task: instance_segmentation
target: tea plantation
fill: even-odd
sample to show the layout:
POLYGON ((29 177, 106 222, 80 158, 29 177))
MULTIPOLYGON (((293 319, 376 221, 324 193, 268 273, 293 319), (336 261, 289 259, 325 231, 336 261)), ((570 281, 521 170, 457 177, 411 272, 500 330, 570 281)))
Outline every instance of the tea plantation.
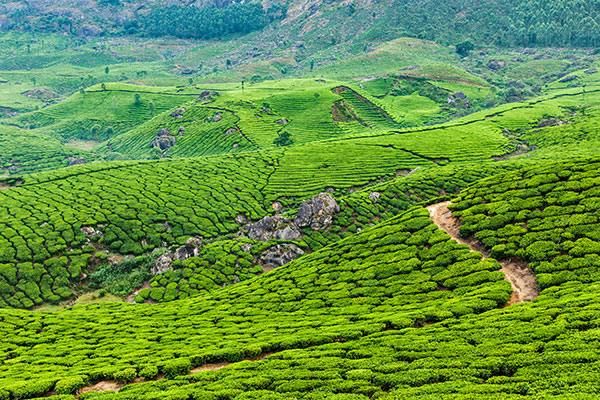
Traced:
POLYGON ((23 29, 0 34, 0 195, 0 400, 363 400, 596 399, 600 397, 600 152, 600 52, 591 48, 515 48, 510 46, 547 43, 594 45, 595 21, 563 18, 561 9, 577 16, 594 7, 586 1, 545 7, 519 5, 513 38, 493 37, 496 47, 466 39, 491 40, 490 25, 477 34, 463 37, 473 26, 499 19, 462 0, 445 4, 412 22, 382 2, 288 2, 288 6, 220 3, 203 12, 204 1, 157 11, 155 1, 130 10, 133 2, 101 1, 92 8, 109 14, 81 17, 81 4, 0 4, 0 29, 23 29), (45 8, 58 14, 40 14, 39 26, 26 26, 28 13, 45 8), (452 32, 443 44, 426 41, 443 28, 452 32), (245 27, 222 17, 222 9, 233 10, 245 27), (181 21, 206 14, 212 17, 192 27, 181 21), (586 33, 552 29, 562 25, 586 27, 586 33), (472 26, 463 18, 480 14, 486 17, 472 26), (153 37, 131 36, 151 27, 153 37), (419 38, 402 38, 408 26, 419 38), (135 25, 136 18, 161 27, 135 25), (110 14, 110 27, 96 26, 110 14), (247 21, 251 9, 262 21, 247 21), (453 12, 446 22, 440 9, 453 12))

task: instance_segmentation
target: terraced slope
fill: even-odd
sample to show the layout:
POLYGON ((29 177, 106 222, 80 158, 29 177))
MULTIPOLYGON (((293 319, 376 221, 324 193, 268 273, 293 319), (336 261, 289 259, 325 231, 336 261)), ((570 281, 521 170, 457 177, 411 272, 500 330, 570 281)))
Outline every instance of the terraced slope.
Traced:
MULTIPOLYGON (((583 268, 566 280, 546 281, 537 300, 495 309, 508 303, 511 287, 505 280, 499 263, 457 242, 434 224, 427 209, 418 208, 261 276, 205 296, 158 305, 103 304, 77 307, 56 313, 35 313, 19 310, 0 310, 5 329, 3 377, 0 384, 8 397, 30 398, 55 391, 64 395, 100 382, 131 382, 137 377, 155 380, 126 386, 118 392, 87 392, 78 398, 91 399, 217 398, 238 399, 267 398, 337 398, 363 399, 375 397, 394 399, 412 397, 453 399, 494 398, 594 398, 598 321, 597 280, 583 268), (187 375, 194 367, 226 360, 233 365, 206 366, 187 375), (244 357, 255 359, 274 352, 263 360, 243 362, 244 357)), ((545 268, 572 273, 571 265, 561 262, 566 256, 591 262, 600 255, 594 247, 586 247, 584 258, 572 251, 593 240, 587 215, 594 215, 598 210, 589 191, 598 185, 600 160, 588 159, 529 167, 484 180, 473 185, 451 203, 455 214, 461 216, 461 233, 474 232, 476 237, 501 216, 527 225, 532 238, 547 231, 538 229, 539 213, 557 209, 556 199, 572 199, 571 191, 581 197, 578 203, 561 205, 570 212, 547 220, 556 245, 570 254, 549 254, 545 268), (540 199, 521 196, 532 192, 542 180, 540 199), (507 188, 514 200, 504 199, 507 188), (495 211, 513 207, 500 214, 495 211)), ((538 260, 530 258, 529 245, 523 254, 514 254, 530 264, 541 284, 545 273, 538 260)), ((479 238, 488 251, 498 245, 489 236, 479 238)), ((510 225, 493 229, 501 239, 510 225)))
POLYGON ((96 157, 84 151, 68 147, 62 144, 56 139, 43 134, 6 126, 0 124, 0 175, 19 175, 60 168, 68 165, 70 157, 76 158, 85 157, 86 160, 93 161, 96 157))
POLYGON ((511 286, 503 280, 499 264, 493 260, 481 261, 481 254, 470 252, 469 248, 458 244, 435 226, 424 209, 417 209, 262 276, 214 293, 213 295, 159 305, 130 305, 119 303, 76 307, 57 313, 0 310, 3 341, 1 347, 2 360, 0 390, 10 393, 9 397, 30 398, 54 390, 59 393, 74 393, 80 386, 108 379, 132 380, 136 377, 151 378, 159 374, 173 377, 208 362, 225 360, 230 362, 288 348, 303 348, 336 341, 351 340, 386 329, 397 329, 490 309, 506 303, 511 286))
MULTIPOLYGON (((184 243, 190 237, 199 235, 211 240, 238 232, 240 224, 234 221, 240 213, 253 221, 273 212, 272 202, 281 201, 285 212, 297 207, 301 201, 329 189, 336 197, 408 174, 411 170, 456 163, 453 171, 460 170, 459 163, 476 161, 485 164, 514 152, 521 154, 528 132, 548 115, 563 115, 557 101, 578 103, 583 94, 575 89, 532 102, 494 110, 493 116, 475 115, 452 125, 400 132, 352 136, 261 152, 249 152, 239 155, 165 161, 95 164, 27 177, 21 186, 0 192, 1 256, 5 282, 1 292, 3 305, 26 308, 49 301, 57 302, 72 295, 71 287, 87 275, 90 267, 102 264, 107 250, 111 253, 141 255, 159 247, 184 243), (94 237, 86 237, 81 228, 102 232, 94 237), (524 120, 517 120, 517 114, 525 111, 524 120)), ((353 232, 363 226, 392 216, 415 201, 430 198, 442 189, 453 192, 461 186, 453 177, 449 182, 434 184, 431 191, 412 185, 407 193, 404 184, 388 186, 379 206, 359 211, 365 204, 373 204, 368 192, 356 198, 362 205, 344 211, 339 230, 329 237, 335 240, 343 230, 353 232)), ((305 246, 316 249, 331 242, 315 233, 305 239, 305 246)), ((494 166, 476 170, 485 176, 493 172, 494 166)), ((556 151, 548 144, 546 156, 556 157, 556 151)), ((594 124, 595 117, 584 117, 582 123, 594 124)), ((434 181, 442 180, 432 173, 434 181)), ((595 136, 589 134, 590 144, 595 136)))
POLYGON ((63 141, 72 138, 91 140, 101 142, 111 137, 127 131, 139 124, 162 112, 192 100, 203 91, 192 88, 169 88, 153 87, 119 83, 107 83, 93 86, 82 92, 78 92, 58 104, 10 119, 9 122, 23 128, 34 129, 63 141), (140 96, 136 102, 136 94, 140 96))

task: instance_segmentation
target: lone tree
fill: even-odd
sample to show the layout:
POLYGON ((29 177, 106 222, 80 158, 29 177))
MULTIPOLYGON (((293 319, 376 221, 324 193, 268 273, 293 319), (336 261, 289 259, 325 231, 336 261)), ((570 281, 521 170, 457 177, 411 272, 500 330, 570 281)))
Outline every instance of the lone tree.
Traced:
POLYGON ((467 57, 472 50, 474 49, 474 44, 469 40, 467 40, 463 42, 456 45, 456 52, 462 57, 467 57))
POLYGON ((109 66, 106 66, 104 72, 106 72, 104 73, 108 75, 110 71, 109 66))
POLYGON ((142 104, 141 95, 139 93, 135 93, 134 98, 134 102, 135 106, 140 106, 142 104))

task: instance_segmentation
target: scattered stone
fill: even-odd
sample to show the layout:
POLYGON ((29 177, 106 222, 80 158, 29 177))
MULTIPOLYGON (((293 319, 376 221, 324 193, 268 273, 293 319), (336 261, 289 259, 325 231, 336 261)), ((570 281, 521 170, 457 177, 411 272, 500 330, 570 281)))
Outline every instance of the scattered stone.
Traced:
POLYGON ((184 126, 180 126, 178 130, 178 134, 179 136, 183 136, 184 131, 185 133, 186 128, 184 126))
POLYGON ((238 132, 239 131, 235 128, 230 128, 223 134, 228 135, 233 134, 238 132))
POLYGON ((272 203, 272 207, 276 212, 280 212, 283 208, 283 205, 279 202, 277 201, 272 203))
POLYGON ((172 268, 172 263, 176 260, 183 261, 191 257, 198 257, 203 247, 202 237, 193 237, 186 241, 185 245, 173 251, 168 252, 158 257, 154 265, 151 269, 151 274, 156 275, 161 274, 172 268))
POLYGON ((492 69, 493 70, 499 70, 507 66, 507 65, 506 61, 498 59, 492 59, 488 61, 488 68, 492 69))
POLYGON ((245 252, 249 252, 253 247, 253 244, 249 243, 245 243, 240 246, 241 250, 245 252))
POLYGON ((82 157, 69 157, 65 159, 68 161, 68 166, 80 165, 85 164, 87 163, 86 159, 82 157))
POLYGON ((160 224, 167 232, 173 231, 172 230, 172 228, 167 221, 164 222, 160 224))
POLYGON ((369 194, 369 198, 374 202, 372 203, 377 203, 381 195, 379 192, 373 192, 369 194))
POLYGON ((572 124, 574 122, 572 121, 566 121, 555 119, 547 119, 549 120, 545 120, 538 122, 537 127, 540 128, 548 127, 552 126, 556 126, 572 124))
POLYGON ((237 143, 233 143, 232 148, 238 148, 239 146, 240 145, 236 142, 237 143))
POLYGON ((44 101, 47 101, 61 97, 59 94, 47 88, 35 88, 21 93, 22 95, 27 97, 44 101))
POLYGON ((255 117, 258 118, 262 118, 262 116, 257 114, 255 114, 255 117))
POLYGON ((181 118, 183 117, 183 113, 185 113, 186 109, 184 108, 180 108, 178 109, 177 109, 171 113, 171 117, 176 118, 181 118))
POLYGON ((86 237, 91 238, 95 237, 96 236, 102 237, 104 236, 102 232, 92 227, 86 226, 82 227, 81 226, 81 231, 86 237))
POLYGON ((578 77, 574 75, 569 75, 561 79, 560 80, 559 82, 564 83, 570 82, 578 79, 578 77))
POLYGON ((584 71, 587 74, 593 74, 597 72, 597 69, 594 67, 592 67, 584 71))
POLYGON ((276 120, 275 123, 278 124, 284 125, 289 123, 287 119, 283 118, 276 120))
POLYGON ((242 214, 238 214, 234 219, 234 221, 238 224, 243 224, 247 222, 248 222, 247 217, 246 216, 242 214))
POLYGON ((198 236, 197 237, 193 237, 187 240, 185 244, 181 247, 176 249, 174 253, 174 256, 176 260, 184 261, 192 257, 198 257, 203 247, 203 238, 198 236))
POLYGON ((172 264, 175 259, 173 253, 168 252, 156 258, 155 265, 151 269, 151 274, 154 275, 162 274, 163 273, 170 269, 172 264))
POLYGON ((152 148, 157 148, 161 150, 161 151, 165 151, 172 147, 176 144, 176 139, 171 133, 168 129, 164 128, 159 130, 156 136, 151 145, 152 148))
POLYGON ((323 79, 316 79, 316 82, 322 83, 326 83, 327 82, 323 79))
POLYGON ((340 211, 339 203, 328 193, 321 193, 306 201, 301 204, 296 217, 294 221, 297 226, 301 228, 310 226, 313 230, 328 229, 333 224, 333 216, 340 211))
POLYGON ((262 112, 266 113, 268 115, 273 115, 272 111, 269 109, 265 107, 263 107, 262 110, 262 112))
POLYGON ((260 264, 266 267, 280 267, 298 258, 305 253, 297 246, 293 244, 278 244, 263 252, 259 260, 260 264))
POLYGON ((19 168, 19 166, 18 165, 14 165, 9 167, 8 166, 8 171, 10 172, 14 172, 18 170, 19 168))
POLYGON ((447 100, 449 106, 455 108, 470 108, 471 106, 470 100, 468 98, 464 92, 456 92, 448 97, 447 100))
POLYGON ((213 122, 218 122, 222 120, 222 113, 217 113, 212 119, 213 122))
POLYGON ((247 230, 247 237, 253 240, 257 240, 265 242, 273 239, 294 241, 302 237, 302 234, 300 230, 292 221, 280 216, 267 216, 252 224, 248 224, 243 228, 247 230))

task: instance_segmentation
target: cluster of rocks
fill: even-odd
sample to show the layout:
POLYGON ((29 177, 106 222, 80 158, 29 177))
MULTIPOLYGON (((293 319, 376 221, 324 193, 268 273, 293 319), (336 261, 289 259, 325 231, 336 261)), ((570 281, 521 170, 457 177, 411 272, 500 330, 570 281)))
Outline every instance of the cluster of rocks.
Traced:
POLYGON ((195 102, 202 102, 204 103, 212 101, 213 96, 217 95, 218 93, 214 91, 204 90, 206 91, 201 92, 199 96, 195 99, 195 102))
POLYGON ((222 120, 223 116, 224 115, 220 112, 219 112, 213 116, 206 119, 205 122, 209 123, 212 122, 218 122, 222 120))
POLYGON ((153 148, 157 148, 162 151, 165 151, 172 147, 176 144, 176 139, 167 128, 161 128, 158 132, 154 140, 152 141, 151 146, 153 148))
POLYGON ((84 226, 79 230, 89 239, 90 239, 94 237, 104 237, 104 236, 103 232, 93 227, 88 226, 84 226))
MULTIPOLYGON (((243 226, 244 236, 252 240, 266 242, 273 240, 293 241, 303 238, 302 228, 310 227, 314 230, 327 229, 332 226, 334 215, 340 211, 339 203, 328 193, 321 193, 302 203, 294 220, 289 219, 279 215, 265 217, 255 222, 249 223, 246 217, 242 214, 238 214, 235 218, 235 222, 243 226)), ((282 266, 305 254, 301 248, 291 243, 278 243, 265 250, 258 257, 257 262, 264 267, 273 268, 282 266)), ((192 257, 198 257, 203 246, 201 237, 195 237, 188 240, 184 246, 160 256, 151 270, 152 275, 160 274, 171 268, 173 261, 178 260, 182 261, 192 257)), ((273 202, 273 208, 278 212, 283 208, 280 202, 273 202)), ((242 245, 242 251, 250 251, 252 244, 246 243, 242 245)))
POLYGON ((497 59, 490 59, 488 62, 488 68, 494 70, 499 70, 507 66, 507 62, 503 60, 497 59))
POLYGON ((85 164, 87 163, 86 159, 82 157, 67 157, 66 160, 68 162, 68 166, 80 165, 85 164))
POLYGON ((456 92, 448 97, 447 100, 449 106, 455 108, 470 108, 471 106, 470 100, 468 98, 465 93, 461 92, 456 92))
POLYGON ((198 257, 203 247, 203 237, 192 237, 185 242, 184 246, 178 248, 173 251, 170 251, 158 257, 154 265, 151 269, 151 274, 156 275, 161 274, 171 268, 172 264, 175 260, 183 261, 193 257, 198 257))
POLYGON ((173 111, 170 116, 173 118, 182 119, 183 117, 183 113, 185 113, 186 109, 184 108, 180 108, 173 111))
POLYGON ((539 128, 543 128, 547 127, 565 125, 571 124, 574 122, 569 120, 550 119, 546 119, 548 120, 543 120, 538 122, 537 127, 539 128))

